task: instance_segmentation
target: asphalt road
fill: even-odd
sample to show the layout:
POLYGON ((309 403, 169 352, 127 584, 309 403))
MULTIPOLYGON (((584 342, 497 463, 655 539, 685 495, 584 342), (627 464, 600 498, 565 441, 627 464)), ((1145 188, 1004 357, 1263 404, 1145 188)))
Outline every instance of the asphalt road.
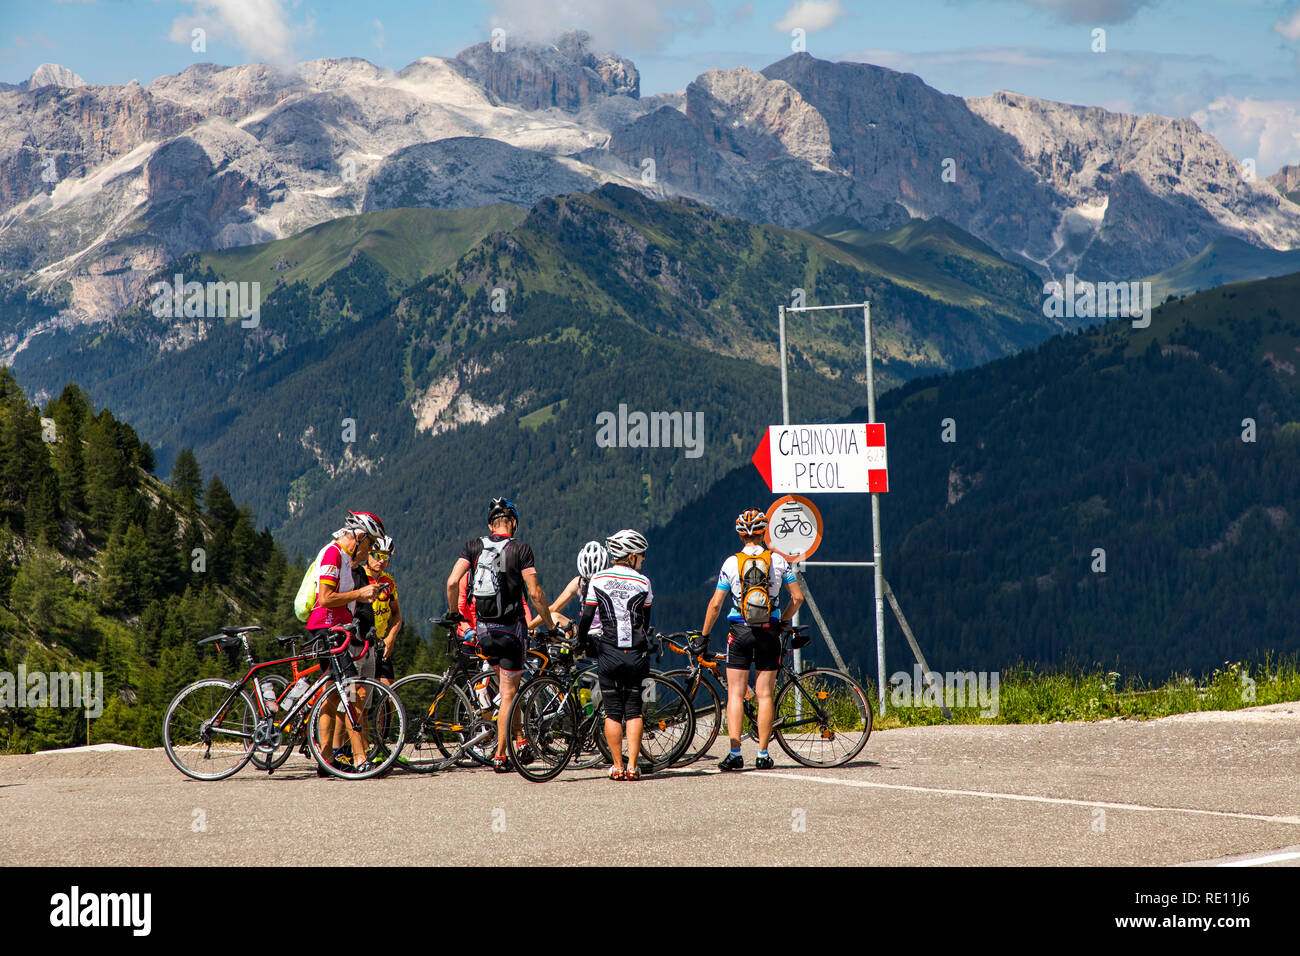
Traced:
POLYGON ((543 785, 484 769, 356 782, 317 779, 313 766, 296 756, 271 778, 250 768, 216 784, 191 781, 172 768, 162 749, 62 752, 0 758, 0 858, 12 864, 106 865, 465 864, 506 863, 549 864, 1160 865, 1208 863, 1300 865, 1300 704, 1281 704, 1228 713, 1196 714, 1147 722, 1118 721, 1027 726, 950 726, 875 732, 857 762, 830 770, 800 768, 774 748, 777 770, 721 774, 712 759, 632 783, 609 782, 602 771, 569 772, 543 785), (337 839, 321 840, 322 825, 332 819, 337 839))

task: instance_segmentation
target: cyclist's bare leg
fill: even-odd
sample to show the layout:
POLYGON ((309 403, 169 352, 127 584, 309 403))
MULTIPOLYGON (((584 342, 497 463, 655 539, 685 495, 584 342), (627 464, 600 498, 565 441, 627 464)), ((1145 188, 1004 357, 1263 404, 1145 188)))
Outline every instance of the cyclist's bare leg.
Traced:
POLYGON ((727 668, 727 726, 732 751, 740 749, 744 715, 744 701, 748 687, 748 669, 727 668))
POLYGON ((626 733, 628 745, 628 770, 634 772, 637 768, 643 729, 643 721, 642 717, 628 718, 626 725, 626 733))
MULTIPOLYGON (((622 773, 623 767, 622 745, 623 741, 623 724, 606 716, 604 730, 616 773, 622 773)), ((634 761, 629 753, 629 766, 634 766, 634 761)), ((639 732, 637 742, 639 747, 639 732)), ((637 720, 638 726, 641 720, 637 720)), ((629 720, 629 730, 631 724, 629 720)))
POLYGON ((498 684, 501 697, 500 705, 497 717, 497 758, 504 759, 511 730, 510 721, 510 715, 514 698, 522 675, 518 673, 509 673, 498 668, 499 680, 498 684))
POLYGON ((351 739, 352 749, 354 756, 354 765, 366 759, 367 749, 365 741, 368 736, 367 718, 365 704, 367 690, 363 687, 357 687, 356 692, 356 700, 353 712, 357 719, 357 727, 352 727, 352 722, 344 714, 343 721, 347 727, 348 734, 351 739))
POLYGON ((766 751, 771 737, 774 720, 774 692, 778 671, 761 671, 757 673, 755 688, 757 703, 759 746, 760 751, 766 751))
POLYGON ((319 730, 321 741, 321 750, 326 757, 331 759, 332 749, 342 745, 341 730, 336 721, 339 699, 338 692, 331 690, 322 706, 319 721, 319 730))

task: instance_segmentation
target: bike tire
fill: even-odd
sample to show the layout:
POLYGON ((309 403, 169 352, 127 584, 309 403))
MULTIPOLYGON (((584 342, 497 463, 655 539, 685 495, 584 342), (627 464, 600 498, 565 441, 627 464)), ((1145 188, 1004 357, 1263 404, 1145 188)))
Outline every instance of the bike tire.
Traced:
POLYGON ((238 685, 216 677, 195 682, 182 689, 171 701, 165 713, 163 727, 163 744, 168 758, 179 771, 196 780, 213 781, 227 778, 238 772, 251 760, 253 753, 252 734, 258 718, 254 702, 242 689, 219 722, 215 720, 222 705, 238 685), (203 770, 203 764, 212 759, 214 727, 222 760, 219 769, 203 770))
POLYGON ((874 717, 869 696, 859 684, 843 672, 827 668, 806 671, 782 686, 775 699, 774 735, 784 752, 801 765, 812 767, 832 767, 844 764, 861 752, 871 733, 874 717), (802 728, 782 726, 788 720, 793 720, 797 710, 805 722, 802 728), (802 716, 805 712, 816 715, 811 719, 802 716))
MULTIPOLYGON (((692 739, 673 766, 688 766, 707 754, 715 743, 722 724, 723 710, 721 700, 709 681, 699 676, 695 692, 691 695, 695 719, 695 731, 692 739)), ((677 683, 690 694, 691 671, 685 669, 667 671, 662 676, 677 683)))
POLYGON ((357 780, 373 778, 389 771, 398 760, 405 742, 406 714, 399 698, 391 688, 374 679, 346 678, 335 691, 323 694, 313 707, 309 719, 309 744, 313 757, 331 774, 347 779, 357 780), (362 725, 365 731, 366 761, 374 765, 369 769, 358 772, 350 766, 337 765, 323 755, 319 731, 319 721, 326 703, 339 700, 337 694, 349 694, 362 689, 366 690, 364 707, 358 701, 351 705, 360 712, 362 725))
POLYGON ((441 675, 420 673, 406 676, 394 683, 391 688, 402 704, 407 716, 407 727, 402 766, 406 770, 419 773, 436 771, 457 751, 462 742, 468 738, 471 721, 466 717, 474 711, 463 690, 454 683, 442 694, 443 680, 441 675), (449 725, 461 726, 464 730, 456 731, 441 729, 449 725), (430 710, 437 701, 436 710, 430 710))
POLYGON ((568 766, 578 743, 578 712, 568 685, 552 677, 542 676, 530 680, 519 689, 511 709, 511 726, 518 726, 521 737, 532 753, 529 763, 522 762, 515 733, 509 735, 507 750, 512 766, 526 779, 532 782, 545 782, 554 778, 568 766))

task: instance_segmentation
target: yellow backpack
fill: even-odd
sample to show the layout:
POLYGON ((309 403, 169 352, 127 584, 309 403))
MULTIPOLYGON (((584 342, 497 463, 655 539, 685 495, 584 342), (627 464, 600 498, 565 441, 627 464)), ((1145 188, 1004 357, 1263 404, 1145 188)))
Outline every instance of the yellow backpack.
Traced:
POLYGON ((742 591, 740 609, 746 623, 753 625, 770 623, 772 604, 769 589, 771 570, 771 551, 765 550, 758 554, 737 553, 738 571, 742 591))

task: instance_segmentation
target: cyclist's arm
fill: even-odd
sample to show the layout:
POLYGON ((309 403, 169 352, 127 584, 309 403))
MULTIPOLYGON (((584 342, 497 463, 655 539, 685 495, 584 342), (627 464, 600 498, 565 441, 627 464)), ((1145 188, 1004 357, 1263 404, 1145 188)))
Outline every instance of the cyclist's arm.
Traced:
POLYGON ((339 607, 358 600, 365 602, 371 601, 379 589, 373 585, 367 585, 359 589, 347 592, 338 592, 336 583, 323 579, 319 581, 316 606, 330 608, 339 607))
POLYGON ((550 606, 552 615, 558 614, 578 592, 580 580, 578 576, 574 576, 565 588, 550 606))
POLYGON ((461 580, 469 570, 471 564, 461 556, 455 563, 446 583, 447 608, 455 610, 459 606, 458 595, 458 587, 461 580))
POLYGON ((540 579, 534 566, 522 570, 523 579, 533 605, 539 609, 539 615, 548 629, 553 629, 555 625, 545 593, 540 584, 540 579))
POLYGON ((803 603, 804 599, 801 588, 797 581, 786 581, 785 586, 790 597, 790 600, 787 607, 783 613, 781 619, 781 624, 788 624, 803 603))
POLYGON ((725 586, 716 588, 707 609, 703 627, 700 634, 709 635, 721 612, 730 588, 725 586))
POLYGON ((582 614, 578 628, 578 640, 579 646, 585 645, 596 611, 596 605, 593 601, 584 605, 582 614))

